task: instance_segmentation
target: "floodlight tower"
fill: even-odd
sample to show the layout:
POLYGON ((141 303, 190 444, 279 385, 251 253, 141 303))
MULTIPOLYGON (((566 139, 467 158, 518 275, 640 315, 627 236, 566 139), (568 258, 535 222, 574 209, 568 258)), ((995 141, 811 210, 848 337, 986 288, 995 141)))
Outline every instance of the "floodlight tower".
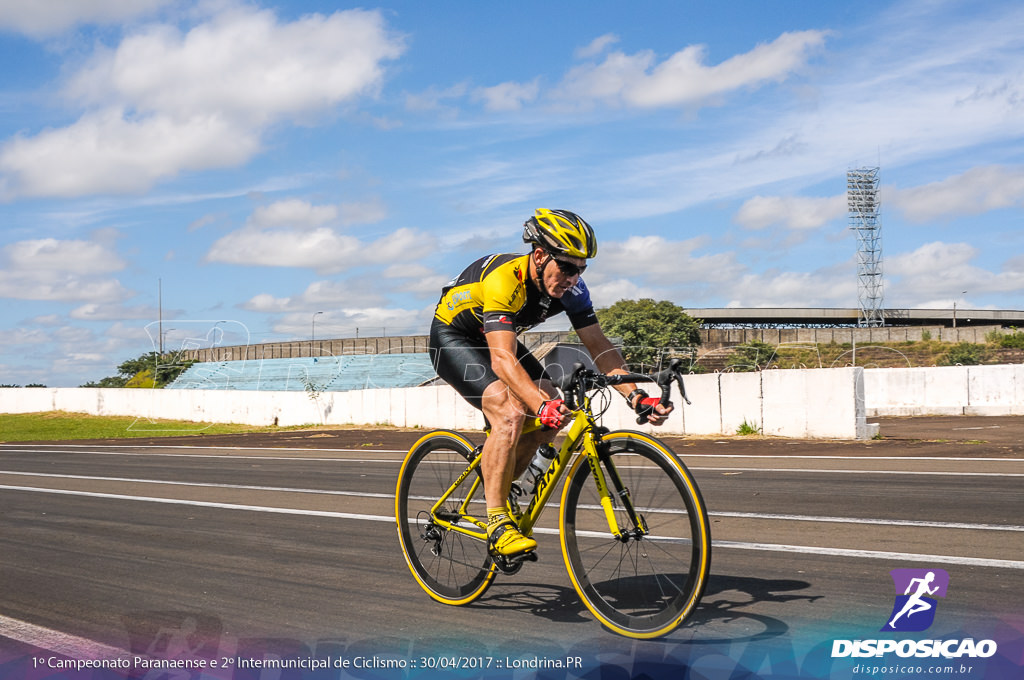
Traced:
POLYGON ((858 273, 858 300, 860 308, 858 327, 880 327, 885 325, 883 301, 881 225, 879 219, 878 189, 879 185, 879 167, 847 170, 848 227, 856 233, 858 245, 857 259, 858 273))

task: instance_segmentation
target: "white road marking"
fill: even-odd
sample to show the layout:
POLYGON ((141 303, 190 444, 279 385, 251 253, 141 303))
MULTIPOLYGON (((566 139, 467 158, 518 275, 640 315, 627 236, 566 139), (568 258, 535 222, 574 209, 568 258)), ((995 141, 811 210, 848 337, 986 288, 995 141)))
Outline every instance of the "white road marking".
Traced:
MULTIPOLYGON (((811 468, 709 467, 688 465, 689 470, 719 472, 770 472, 856 474, 881 474, 923 476, 1016 477, 1024 477, 1024 473, 1004 472, 924 471, 880 470, 811 468)), ((302 461, 348 463, 364 463, 368 462, 394 464, 400 464, 404 461, 400 459, 361 458, 357 459, 352 458, 255 456, 171 453, 158 455, 165 457, 271 461, 302 461)), ((839 460, 859 461, 868 460, 926 460, 968 462, 976 463, 980 461, 1018 463, 1023 461, 1008 459, 936 458, 932 459, 887 457, 881 458, 847 457, 817 457, 839 460)), ((152 454, 138 452, 88 451, 72 451, 78 454, 115 456, 148 456, 152 454)), ((748 458, 761 460, 784 459, 802 459, 806 457, 772 456, 717 456, 723 458, 748 458)), ((0 453, 40 453, 31 449, 0 449, 0 453)), ((325 451, 360 453, 367 453, 365 449, 319 449, 325 451)), ((697 458, 711 458, 716 456, 702 455, 687 457, 684 461, 697 458)), ((377 451, 381 453, 405 453, 400 451, 377 451)), ((305 449, 290 449, 304 451, 305 449)))
MULTIPOLYGON (((1017 569, 1024 569, 1024 561, 904 553, 775 544, 728 541, 713 541, 713 547, 780 552, 789 552, 900 561, 945 563, 962 565, 1017 569)), ((282 514, 312 516, 393 523, 395 517, 374 515, 260 506, 125 495, 117 494, 0 485, 0 489, 146 502, 282 514)), ((536 533, 557 534, 557 529, 535 528, 536 533)))
MULTIPOLYGON (((676 450, 677 456, 684 461, 701 458, 718 459, 791 460, 897 461, 944 461, 967 462, 998 462, 1024 464, 1024 459, 926 456, 887 456, 785 455, 717 454, 694 454, 684 455, 676 450)), ((187 450, 276 451, 363 453, 384 453, 405 454, 408 450, 374 449, 369 447, 351 448, 254 447, 203 446, 183 445, 103 445, 103 449, 183 449, 187 450)), ((116 455, 149 455, 143 451, 131 451, 127 452, 96 450, 88 451, 80 449, 95 448, 96 444, 52 444, 0 443, 0 451, 27 453, 37 452, 33 447, 43 447, 58 452, 62 449, 68 449, 67 453, 80 453, 116 455)), ((169 456, 227 458, 263 458, 259 456, 203 456, 199 454, 163 454, 169 456)), ((310 460, 346 460, 329 458, 310 458, 310 460)), ((292 457, 281 457, 272 459, 297 460, 292 457)))
POLYGON ((782 468, 730 467, 709 467, 687 466, 691 470, 729 472, 770 472, 811 473, 860 474, 895 475, 978 477, 1024 477, 1024 473, 990 472, 936 471, 869 470, 816 468, 782 468))
POLYGON ((0 615, 0 636, 38 647, 72 659, 112 659, 125 657, 128 653, 124 650, 80 637, 0 615))
POLYGON ((0 489, 101 498, 180 505, 283 514, 304 515, 348 519, 395 522, 394 517, 378 516, 365 514, 283 508, 214 502, 118 494, 16 486, 0 485, 0 489))
MULTIPOLYGON (((888 519, 849 518, 829 516, 816 516, 719 511, 708 513, 714 517, 725 517, 789 521, 862 524, 948 529, 987 530, 1024 532, 1024 525, 1007 525, 888 519)), ((394 494, 287 487, 173 481, 149 479, 24 472, 10 472, 0 471, 0 477, 5 475, 97 481, 152 484, 172 486, 197 487, 311 494, 394 499, 394 494)), ((557 503, 552 502, 552 507, 558 508, 557 503)))
POLYGON ((819 547, 724 541, 713 541, 714 548, 731 548, 762 551, 803 553, 833 556, 851 557, 929 563, 941 563, 968 566, 977 566, 1016 569, 1024 569, 1024 561, 938 555, 918 554, 850 549, 827 548, 819 547))

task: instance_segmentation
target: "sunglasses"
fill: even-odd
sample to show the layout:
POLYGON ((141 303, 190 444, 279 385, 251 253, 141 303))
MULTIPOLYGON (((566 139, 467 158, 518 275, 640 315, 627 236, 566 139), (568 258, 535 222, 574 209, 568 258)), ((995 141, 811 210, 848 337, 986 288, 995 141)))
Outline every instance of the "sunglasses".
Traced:
POLYGON ((561 273, 567 277, 581 275, 587 268, 587 264, 579 265, 556 258, 552 258, 557 265, 561 273))

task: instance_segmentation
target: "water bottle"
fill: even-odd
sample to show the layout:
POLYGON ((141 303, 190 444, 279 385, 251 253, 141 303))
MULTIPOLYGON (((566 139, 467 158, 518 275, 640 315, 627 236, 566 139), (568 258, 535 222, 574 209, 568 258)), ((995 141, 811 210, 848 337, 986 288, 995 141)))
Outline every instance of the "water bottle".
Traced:
POLYGON ((543 444, 537 448, 536 453, 529 466, 522 476, 523 486, 531 494, 535 493, 539 480, 543 477, 551 463, 557 454, 556 449, 550 444, 543 444))

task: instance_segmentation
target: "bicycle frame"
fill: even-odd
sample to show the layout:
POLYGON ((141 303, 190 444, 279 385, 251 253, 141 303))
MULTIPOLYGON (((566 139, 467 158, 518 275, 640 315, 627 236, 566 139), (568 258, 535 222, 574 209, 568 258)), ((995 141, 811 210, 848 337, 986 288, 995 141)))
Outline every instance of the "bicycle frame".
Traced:
MULTIPOLYGON (((527 508, 516 518, 521 531, 529 535, 536 524, 561 478, 568 468, 572 456, 579 451, 587 455, 593 478, 597 486, 601 504, 609 524, 609 531, 616 537, 622 537, 622 531, 615 518, 609 487, 599 463, 600 456, 595 438, 598 427, 592 417, 589 396, 575 413, 565 438, 555 458, 537 484, 537 488, 527 508)), ((469 513, 468 506, 482 485, 482 477, 477 475, 456 514, 442 510, 447 501, 480 466, 482 457, 479 453, 471 462, 467 468, 433 506, 430 510, 435 524, 447 530, 457 532, 483 541, 487 541, 487 523, 469 513), (461 519, 469 520, 476 529, 458 525, 461 519)), ((640 533, 646 533, 642 518, 634 511, 627 492, 614 469, 610 468, 612 484, 640 533)), ((533 419, 524 429, 524 434, 541 428, 539 419, 533 419)))
MULTIPOLYGON (((518 488, 503 501, 524 534, 532 535, 554 491, 561 485, 557 529, 568 576, 587 609, 610 630, 639 639, 654 638, 675 629, 695 610, 708 580, 711 540, 705 505, 691 473, 664 443, 641 432, 606 429, 599 424, 604 404, 595 412, 596 394, 608 395, 604 388, 635 382, 654 382, 662 389, 661 404, 669 406, 673 381, 687 403, 678 365, 673 361, 668 369, 649 376, 626 373, 605 375, 577 366, 558 383, 568 410, 564 439, 536 484, 535 492, 523 511, 517 502, 518 488)), ((400 472, 396 489, 396 516, 403 553, 414 578, 433 599, 447 605, 465 605, 481 597, 499 573, 511 575, 538 557, 535 550, 507 558, 493 549, 488 542, 481 466, 483 449, 456 432, 440 430, 423 436, 410 450, 400 472)), ((524 425, 525 433, 533 433, 542 426, 533 418, 524 425)), ((650 410, 639 409, 637 423, 650 419, 650 410)))

